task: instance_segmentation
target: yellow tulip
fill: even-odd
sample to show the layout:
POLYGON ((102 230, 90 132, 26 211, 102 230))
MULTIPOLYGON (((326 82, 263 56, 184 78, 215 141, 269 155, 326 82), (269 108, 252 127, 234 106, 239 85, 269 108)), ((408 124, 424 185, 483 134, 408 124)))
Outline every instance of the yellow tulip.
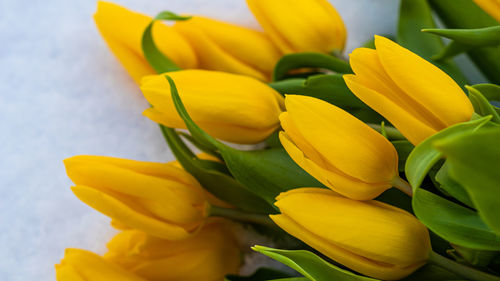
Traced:
POLYGON ((396 280, 407 276, 426 263, 431 251, 430 239, 427 229, 412 215, 398 208, 376 201, 357 201, 342 197, 327 189, 313 188, 300 188, 280 194, 275 205, 280 208, 281 214, 270 216, 273 221, 286 231, 332 259, 357 272, 376 278, 384 280, 396 280))
POLYGON ((123 269, 119 266, 109 262, 94 253, 88 251, 77 249, 66 249, 64 258, 61 263, 56 265, 56 277, 57 281, 146 281, 146 280, 123 269))
POLYGON ((143 232, 135 230, 127 230, 116 235, 108 244, 109 251, 105 254, 104 258, 139 276, 151 281, 223 281, 226 274, 237 274, 241 261, 240 252, 234 236, 228 226, 227 221, 215 220, 205 225, 196 235, 181 241, 170 241, 150 236, 143 232))
POLYGON ((247 0, 247 4, 257 20, 265 31, 282 52, 286 53, 299 52, 307 52, 311 51, 316 52, 330 53, 336 51, 342 51, 344 47, 347 35, 345 27, 340 16, 333 6, 326 0, 311 0, 307 1, 301 0, 247 0))
MULTIPOLYGON (((253 78, 234 74, 202 70, 185 70, 168 73, 175 82, 180 96, 188 112, 196 124, 208 133, 217 138, 226 141, 243 144, 257 143, 264 140, 279 127, 279 116, 284 98, 273 89, 265 84, 253 78)), ((164 75, 146 76, 142 81, 141 89, 145 97, 154 106, 143 113, 152 120, 171 128, 186 128, 184 123, 178 114, 174 106, 170 91, 170 87, 164 75)))
POLYGON ((166 239, 174 240, 183 239, 191 235, 202 225, 207 214, 208 203, 205 198, 203 189, 195 179, 184 170, 168 164, 136 161, 109 157, 95 156, 75 156, 64 161, 68 175, 75 184, 72 190, 77 197, 90 206, 113 219, 117 225, 122 225, 141 230, 151 235, 166 239))
POLYGON ((269 80, 274 67, 281 55, 279 51, 264 33, 254 30, 223 22, 199 16, 195 16, 190 19, 185 21, 179 21, 175 23, 174 29, 188 39, 198 56, 199 62, 199 68, 204 69, 228 72, 250 76, 262 80, 269 80))
POLYGON ((329 188, 349 198, 360 200, 372 199, 390 187, 399 179, 398 172, 398 157, 394 146, 385 138, 367 125, 341 109, 324 101, 311 97, 295 95, 287 95, 285 101, 287 111, 280 115, 281 125, 285 132, 280 132, 280 141, 293 160, 306 171, 329 188))
POLYGON ((475 3, 491 16, 499 22, 500 22, 500 0, 474 0, 475 3))
MULTIPOLYGON (((113 3, 99 1, 97 10, 94 19, 101 34, 109 46, 111 50, 126 69, 134 80, 138 85, 143 76, 156 73, 146 60, 143 54, 141 45, 142 35, 147 25, 151 22, 152 18, 145 15, 133 12, 113 3)), ((160 22, 156 22, 153 28, 153 37, 158 48, 169 58, 181 68, 197 68, 197 59, 194 51, 191 47, 187 40, 172 28, 160 22)))
POLYGON ((452 78, 435 66, 417 55, 384 37, 375 36, 376 50, 365 48, 359 48, 353 51, 350 56, 350 63, 355 75, 344 75, 345 82, 354 94, 369 106, 389 120, 409 141, 416 145, 428 137, 441 130, 456 123, 467 121, 472 117, 473 111, 472 105, 465 94, 452 78))

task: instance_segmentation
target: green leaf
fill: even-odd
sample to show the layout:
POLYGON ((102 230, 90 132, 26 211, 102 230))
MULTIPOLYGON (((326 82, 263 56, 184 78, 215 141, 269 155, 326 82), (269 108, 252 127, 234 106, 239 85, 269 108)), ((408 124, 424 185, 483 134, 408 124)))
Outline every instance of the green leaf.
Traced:
POLYGON ((476 89, 484 95, 489 101, 493 101, 500 102, 500 86, 498 85, 484 83, 486 84, 478 84, 471 86, 472 88, 476 89))
POLYGON ((481 219, 477 213, 472 210, 452 202, 421 188, 417 188, 414 192, 412 200, 412 204, 414 212, 418 219, 434 232, 451 243, 473 249, 484 250, 500 250, 500 236, 496 235, 481 219))
MULTIPOLYGON (((473 29, 489 27, 498 25, 497 21, 485 12, 471 0, 429 0, 429 2, 447 28, 458 29, 473 29)), ((469 51, 467 54, 475 64, 488 79, 494 83, 499 84, 500 82, 500 46, 495 47, 489 47, 477 48, 469 51)), ((438 53, 439 51, 434 52, 438 53)))
POLYGON ((422 33, 421 30, 427 28, 435 28, 436 26, 427 0, 402 0, 400 6, 400 10, 397 35, 397 42, 435 65, 444 71, 454 79, 461 86, 467 84, 467 80, 457 66, 451 61, 437 61, 431 60, 433 56, 441 51, 444 45, 440 38, 430 34, 422 33))
POLYGON ((155 43, 153 38, 152 33, 153 26, 156 20, 186 20, 191 17, 187 17, 179 16, 174 13, 167 11, 163 11, 158 14, 151 22, 146 28, 142 36, 142 50, 144 55, 146 59, 157 73, 162 73, 172 71, 176 71, 181 70, 177 65, 162 53, 157 47, 155 43))
POLYGON ((453 138, 440 141, 435 144, 436 148, 446 156, 449 167, 449 172, 450 176, 465 188, 479 214, 485 223, 494 231, 500 235, 500 218, 499 214, 500 198, 498 195, 500 192, 500 128, 490 128, 476 132, 458 136, 453 138))
POLYGON ((248 190, 230 176, 215 169, 209 169, 204 165, 199 160, 189 149, 173 129, 162 126, 160 126, 163 133, 174 155, 185 170, 195 177, 206 190, 218 198, 242 210, 258 213, 270 213, 275 210, 266 202, 248 190))
POLYGON ((254 246, 252 249, 276 260, 292 268, 312 281, 359 281, 378 280, 372 278, 361 276, 340 268, 327 262, 311 252, 304 250, 283 250, 260 246, 254 246))
POLYGON ((490 263, 495 257, 499 256, 499 251, 494 251, 476 250, 456 245, 453 245, 455 252, 459 254, 461 258, 465 260, 468 263, 474 266, 484 267, 490 264, 490 263))
POLYGON ((474 207, 472 202, 467 192, 464 187, 454 180, 449 176, 449 166, 446 161, 436 174, 435 179, 440 185, 439 187, 442 192, 458 200, 468 206, 472 208, 474 207))
POLYGON ((277 81, 286 78, 289 71, 292 70, 302 68, 317 68, 330 70, 339 73, 352 73, 352 70, 347 62, 332 56, 320 53, 308 52, 302 53, 296 53, 285 55, 278 61, 274 69, 273 77, 273 81, 277 81))
POLYGON ((275 203, 275 198, 282 192, 296 188, 303 187, 325 187, 322 184, 299 167, 290 157, 284 149, 280 148, 252 151, 240 151, 227 147, 221 149, 221 153, 232 175, 241 183, 257 194, 271 203, 275 203))
POLYGON ((461 277, 436 265, 432 264, 427 264, 422 267, 415 272, 409 276, 400 281, 434 281, 453 280, 455 281, 460 280, 461 277))
MULTIPOLYGON (((290 280, 291 275, 274 269, 268 268, 259 268, 259 269, 249 276, 245 276, 229 275, 225 277, 229 281, 259 281, 272 280, 270 279, 277 280, 290 280)), ((292 280, 294 279, 293 277, 292 280)))
POLYGON ((448 58, 473 49, 476 48, 493 46, 494 47, 500 45, 500 26, 495 26, 491 27, 474 29, 424 29, 421 31, 437 35, 451 39, 452 41, 448 46, 435 57, 435 59, 441 59, 448 58))
POLYGON ((474 108, 475 112, 482 116, 492 115, 492 121, 498 123, 500 123, 500 115, 497 111, 498 108, 495 108, 481 92, 476 88, 468 86, 465 87, 469 90, 469 98, 474 108))
POLYGON ((170 84, 173 102, 180 116, 184 121, 193 138, 210 149, 219 152, 223 158, 229 170, 239 183, 258 196, 268 201, 271 205, 275 201, 275 197, 280 193, 298 187, 322 187, 323 185, 296 165, 291 159, 285 151, 281 148, 256 151, 240 151, 225 145, 209 135, 193 122, 182 103, 174 82, 169 76, 165 77, 170 84))
POLYGON ((294 94, 314 97, 328 102, 341 108, 347 111, 366 122, 377 123, 384 119, 380 115, 370 108, 355 96, 348 88, 341 74, 322 74, 310 76, 306 79, 300 78, 287 79, 270 83, 269 85, 282 94, 294 94))
POLYGON ((474 29, 423 29, 422 32, 426 32, 444 37, 451 39, 456 42, 463 44, 468 45, 479 47, 500 45, 500 25, 496 26, 474 29))
POLYGON ((415 147, 413 144, 406 140, 393 140, 395 141, 391 141, 391 142, 394 146, 398 154, 398 169, 401 173, 405 170, 405 166, 407 159, 414 148, 415 147))
POLYGON ((474 120, 453 125, 433 135, 422 142, 410 153, 405 166, 405 170, 406 176, 413 189, 419 187, 426 175, 432 167, 442 157, 442 153, 435 148, 434 144, 436 141, 473 131, 479 128, 488 122, 492 118, 489 116, 474 120))

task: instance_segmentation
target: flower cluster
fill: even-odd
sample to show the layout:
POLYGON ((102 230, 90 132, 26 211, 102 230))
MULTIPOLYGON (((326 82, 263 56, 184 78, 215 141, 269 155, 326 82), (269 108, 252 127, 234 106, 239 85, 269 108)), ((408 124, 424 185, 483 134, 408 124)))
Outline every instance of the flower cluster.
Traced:
MULTIPOLYGON (((453 4, 443 5, 449 1, 402 0, 397 41, 376 34, 373 41, 353 50, 347 62, 341 57, 346 41, 346 29, 339 14, 327 0, 293 1, 246 0, 263 32, 200 16, 181 16, 164 11, 154 19, 111 3, 99 2, 95 20, 99 30, 113 52, 139 86, 150 106, 142 114, 158 124, 177 161, 170 163, 154 163, 98 156, 75 156, 64 161, 76 197, 113 220, 111 224, 121 231, 108 244, 108 252, 102 257, 84 250, 68 249, 63 260, 56 266, 57 280, 206 280, 210 281, 243 280, 238 274, 244 252, 234 231, 234 225, 243 224, 269 235, 293 251, 256 246, 252 249, 291 266, 307 279, 288 278, 278 280, 398 280, 413 274, 422 280, 441 279, 499 280, 500 226, 498 207, 500 116, 500 86, 491 83, 467 86, 460 70, 452 61, 443 59, 466 51, 491 82, 497 82, 500 60, 490 61, 491 67, 482 68, 484 61, 494 57, 500 58, 500 27, 496 21, 500 8, 497 1, 457 1, 464 11, 475 12, 487 26, 471 26, 453 4), (431 6, 447 25, 459 29, 434 29, 431 6), (450 38, 452 43, 445 47, 437 35, 450 38), (205 153, 196 154, 186 143, 190 142, 205 153), (158 20, 172 20, 174 25, 165 25, 158 20), (240 144, 254 145, 242 151, 240 144)), ((258 272, 247 280, 277 280, 289 275, 275 271, 264 274, 258 272)))

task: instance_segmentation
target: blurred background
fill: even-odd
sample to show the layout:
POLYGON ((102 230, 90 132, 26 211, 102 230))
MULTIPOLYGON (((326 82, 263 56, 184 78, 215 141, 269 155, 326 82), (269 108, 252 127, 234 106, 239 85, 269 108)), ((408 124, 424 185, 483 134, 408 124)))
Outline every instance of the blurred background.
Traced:
MULTIPOLYGON (((0 189, 0 280, 55 280, 54 264, 58 263, 67 247, 82 248, 102 254, 105 250, 105 244, 115 232, 109 225, 109 219, 80 202, 70 191, 71 182, 66 176, 62 160, 77 154, 103 155, 150 161, 169 161, 173 159, 156 125, 141 114, 147 105, 138 88, 108 49, 98 33, 92 18, 97 5, 95 0, 49 0, 0 0, 0 189)), ((376 34, 395 34, 399 0, 360 0, 352 1, 332 0, 345 22, 348 32, 346 55, 376 34)), ((180 13, 199 14, 254 28, 258 25, 248 10, 244 0, 115 0, 114 2, 133 10, 153 16, 160 11, 169 10, 180 13)), ((470 70, 466 72, 473 83, 483 81, 476 71, 470 70)), ((473 69, 463 56, 459 62, 464 67, 473 69)))

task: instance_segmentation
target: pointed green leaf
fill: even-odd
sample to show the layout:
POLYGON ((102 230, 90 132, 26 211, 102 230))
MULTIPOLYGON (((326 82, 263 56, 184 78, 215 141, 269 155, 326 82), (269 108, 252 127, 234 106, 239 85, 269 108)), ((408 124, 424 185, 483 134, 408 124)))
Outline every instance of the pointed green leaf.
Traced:
POLYGON ((421 188, 416 188, 413 195, 412 202, 413 209, 415 214, 419 220, 435 233, 451 243, 474 249, 483 250, 500 250, 500 236, 496 235, 481 219, 475 211, 459 205, 432 193, 421 188))
POLYGON ((254 246, 252 249, 276 260, 292 268, 312 281, 333 281, 331 280, 340 281, 373 281, 378 279, 361 276, 340 268, 327 262, 311 252, 304 250, 283 250, 260 246, 254 246))
POLYGON ((494 110, 499 114, 500 114, 500 87, 499 85, 491 84, 478 84, 471 86, 471 87, 479 91, 490 103, 493 107, 494 110))
POLYGON ((461 185, 450 177, 449 172, 449 166, 446 161, 436 174, 435 179, 440 185, 440 190, 444 193, 458 200, 468 206, 472 208, 474 207, 469 195, 462 185, 461 185))
POLYGON ((277 81, 286 78, 289 71, 292 70, 302 68, 317 68, 330 70, 339 73, 352 73, 352 70, 350 66, 347 62, 336 57, 320 53, 308 52, 302 53, 296 53, 285 55, 278 61, 275 67, 273 75, 273 81, 277 81))
POLYGON ((161 52, 157 47, 155 43, 152 35, 152 31, 154 24, 156 20, 186 20, 191 17, 187 17, 179 16, 174 13, 167 11, 163 11, 158 14, 145 29, 142 38, 142 50, 144 55, 146 59, 157 73, 161 73, 180 70, 178 66, 161 52))
POLYGON ((183 105, 174 82, 169 76, 165 77, 170 84, 172 97, 176 108, 179 114, 184 121, 193 138, 207 147, 220 153, 231 173, 236 179, 240 183, 256 195, 266 200, 272 205, 276 196, 280 193, 298 187, 320 187, 324 186, 304 171, 296 164, 292 161, 288 155, 282 148, 257 151, 242 151, 234 149, 220 142, 209 135, 193 122, 183 105))
POLYGON ((422 32, 426 32, 450 39, 458 43, 466 45, 478 47, 493 46, 500 45, 500 25, 496 26, 482 28, 472 29, 432 29, 434 28, 427 29, 423 29, 422 32))
POLYGON ((466 86, 469 92, 469 96, 468 96, 473 106, 476 113, 482 116, 484 116, 491 115, 492 117, 491 121, 498 123, 500 123, 500 116, 498 113, 491 104, 481 93, 481 92, 474 88, 469 86, 466 86))
POLYGON ((436 141, 473 131, 479 128, 488 122, 491 118, 491 116, 487 116, 478 119, 462 123, 456 124, 445 129, 428 138, 422 142, 410 153, 405 166, 405 173, 411 185, 414 189, 419 187, 426 175, 432 167, 442 157, 442 153, 433 146, 436 141))
POLYGON ((200 163, 198 158, 193 154, 176 133, 173 129, 161 126, 162 131, 172 151, 177 159, 184 169, 196 178, 205 189, 218 198, 243 210, 258 213, 266 213, 274 212, 272 207, 259 197, 248 190, 230 176, 215 169, 209 169, 200 163))
MULTIPOLYGON (((429 2, 447 28, 458 29, 473 29, 489 27, 498 25, 497 21, 485 12, 471 0, 429 0, 429 2)), ((475 64, 488 79, 494 83, 499 84, 500 82, 500 46, 495 47, 489 47, 477 48, 469 51, 467 54, 475 64)), ((421 27, 424 28, 431 28, 429 27, 421 27)))
POLYGON ((499 214, 500 198, 500 165, 500 128, 490 128, 479 131, 436 142, 435 147, 446 156, 449 167, 449 172, 450 176, 465 188, 479 214, 486 224, 499 235, 500 233, 500 218, 499 214))
POLYGON ((435 61, 431 59, 435 54, 439 53, 444 46, 442 40, 438 37, 420 31, 425 28, 435 28, 436 26, 427 0, 401 0, 397 37, 397 42, 401 45, 429 61, 444 71, 449 75, 461 86, 467 84, 467 80, 457 66, 451 61, 435 61))

